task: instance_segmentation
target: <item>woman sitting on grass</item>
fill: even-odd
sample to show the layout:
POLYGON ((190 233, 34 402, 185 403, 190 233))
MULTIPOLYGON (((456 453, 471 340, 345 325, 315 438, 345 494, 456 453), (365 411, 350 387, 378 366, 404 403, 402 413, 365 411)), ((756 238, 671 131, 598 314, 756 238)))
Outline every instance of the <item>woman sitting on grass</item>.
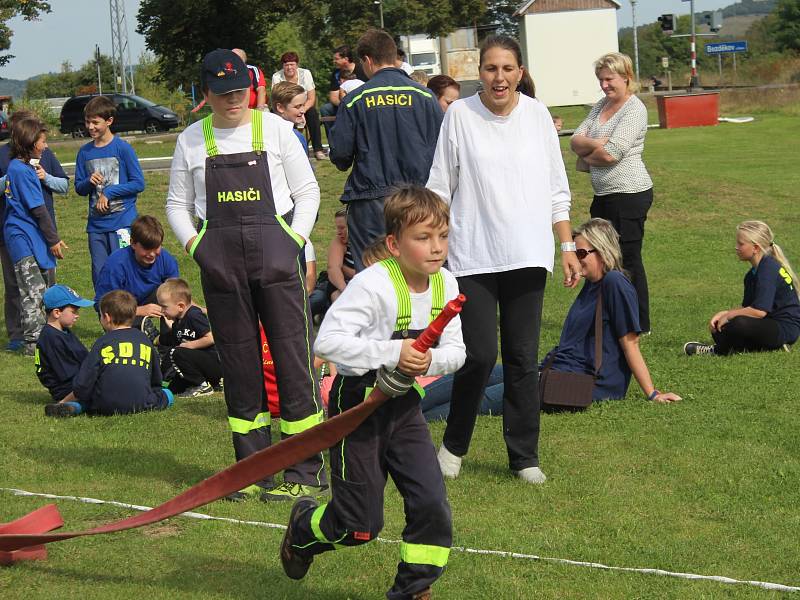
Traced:
POLYGON ((555 353, 551 367, 554 371, 584 373, 594 373, 595 335, 594 321, 599 292, 603 297, 602 366, 595 382, 593 400, 620 399, 625 397, 632 373, 647 399, 665 403, 681 400, 677 394, 656 390, 639 347, 640 326, 637 292, 622 270, 622 258, 618 234, 609 221, 594 218, 580 226, 574 233, 577 256, 580 262, 585 283, 569 311, 563 327, 559 343, 544 360, 543 364, 555 353))
POLYGON ((727 355, 736 352, 778 350, 794 343, 800 335, 800 294, 794 284, 797 278, 780 247, 774 243, 773 233, 766 223, 759 221, 746 221, 737 226, 736 253, 739 260, 749 262, 752 267, 744 277, 744 293, 742 306, 718 312, 710 319, 709 327, 715 343, 711 345, 691 341, 684 345, 684 352, 688 355, 702 354, 727 355))

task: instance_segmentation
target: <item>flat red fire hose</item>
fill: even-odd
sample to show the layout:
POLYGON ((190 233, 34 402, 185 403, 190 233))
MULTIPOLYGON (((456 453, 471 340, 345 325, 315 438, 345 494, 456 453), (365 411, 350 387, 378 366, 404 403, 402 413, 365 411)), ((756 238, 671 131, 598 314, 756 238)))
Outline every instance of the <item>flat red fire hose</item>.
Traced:
MULTIPOLYGON (((42 559, 47 556, 44 544, 79 537, 109 533, 135 528, 158 522, 204 505, 242 489, 331 447, 354 430, 389 398, 376 387, 364 402, 322 423, 260 451, 199 483, 168 501, 143 513, 85 531, 57 533, 46 533, 62 526, 63 521, 55 505, 48 505, 10 523, 0 524, 0 564, 7 565, 21 560, 42 559)), ((448 323, 459 313, 466 298, 461 294, 446 305, 440 314, 415 340, 413 347, 420 352, 426 352, 439 339, 448 323)))

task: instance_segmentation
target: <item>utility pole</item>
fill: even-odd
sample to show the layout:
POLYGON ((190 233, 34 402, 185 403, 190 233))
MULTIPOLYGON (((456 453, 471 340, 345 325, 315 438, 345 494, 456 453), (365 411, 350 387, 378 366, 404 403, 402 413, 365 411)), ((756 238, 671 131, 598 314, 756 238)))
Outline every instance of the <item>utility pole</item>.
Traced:
POLYGON ((101 72, 100 59, 101 55, 100 52, 99 45, 96 44, 96 50, 95 54, 96 62, 97 73, 98 83, 98 93, 102 95, 102 83, 101 72))
POLYGON ((694 0, 690 0, 691 33, 691 72, 690 89, 695 89, 699 85, 697 72, 696 49, 696 30, 695 15, 694 0))
POLYGON ((633 29, 634 55, 635 63, 635 72, 637 83, 641 81, 640 77, 639 64, 638 37, 636 15, 636 0, 630 0, 631 2, 633 29))
POLYGON ((384 20, 383 7, 382 0, 374 0, 373 4, 377 4, 379 6, 380 24, 380 28, 384 30, 384 20))
POLYGON ((109 0, 112 43, 112 60, 114 67, 114 86, 116 92, 120 83, 123 93, 135 93, 135 91, 128 39, 126 15, 124 4, 124 0, 109 0))

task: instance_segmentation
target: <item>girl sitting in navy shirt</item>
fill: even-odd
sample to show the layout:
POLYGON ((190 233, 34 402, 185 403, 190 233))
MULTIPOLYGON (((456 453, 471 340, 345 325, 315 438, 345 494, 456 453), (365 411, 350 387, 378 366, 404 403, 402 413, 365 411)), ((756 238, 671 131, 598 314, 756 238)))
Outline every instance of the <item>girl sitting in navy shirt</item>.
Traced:
POLYGON ((687 342, 684 346, 684 352, 688 355, 703 354, 728 355, 735 352, 776 350, 794 343, 800 335, 800 301, 795 282, 797 278, 781 249, 774 241, 773 233, 766 223, 759 221, 746 221, 737 226, 736 253, 739 260, 749 262, 753 266, 744 277, 744 293, 741 307, 720 311, 711 318, 709 325, 715 344, 709 345, 696 342, 687 342))
POLYGON ((666 403, 681 400, 676 394, 657 390, 653 384, 647 367, 639 347, 640 328, 638 303, 636 290, 622 271, 622 260, 618 234, 608 220, 594 218, 580 226, 573 235, 585 283, 569 311, 564 324, 558 346, 551 351, 555 356, 551 368, 555 371, 585 373, 594 373, 595 335, 594 321, 599 292, 603 298, 602 367, 594 385, 593 400, 620 399, 625 397, 632 373, 648 400, 666 403))

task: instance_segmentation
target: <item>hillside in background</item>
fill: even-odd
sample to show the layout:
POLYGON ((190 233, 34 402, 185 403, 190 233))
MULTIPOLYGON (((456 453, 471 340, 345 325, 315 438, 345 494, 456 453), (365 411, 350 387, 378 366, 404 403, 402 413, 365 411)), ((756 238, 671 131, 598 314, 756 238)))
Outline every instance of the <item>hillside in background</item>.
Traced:
POLYGON ((19 98, 23 95, 28 82, 27 80, 6 79, 0 79, 0 95, 10 95, 15 98, 19 98))

